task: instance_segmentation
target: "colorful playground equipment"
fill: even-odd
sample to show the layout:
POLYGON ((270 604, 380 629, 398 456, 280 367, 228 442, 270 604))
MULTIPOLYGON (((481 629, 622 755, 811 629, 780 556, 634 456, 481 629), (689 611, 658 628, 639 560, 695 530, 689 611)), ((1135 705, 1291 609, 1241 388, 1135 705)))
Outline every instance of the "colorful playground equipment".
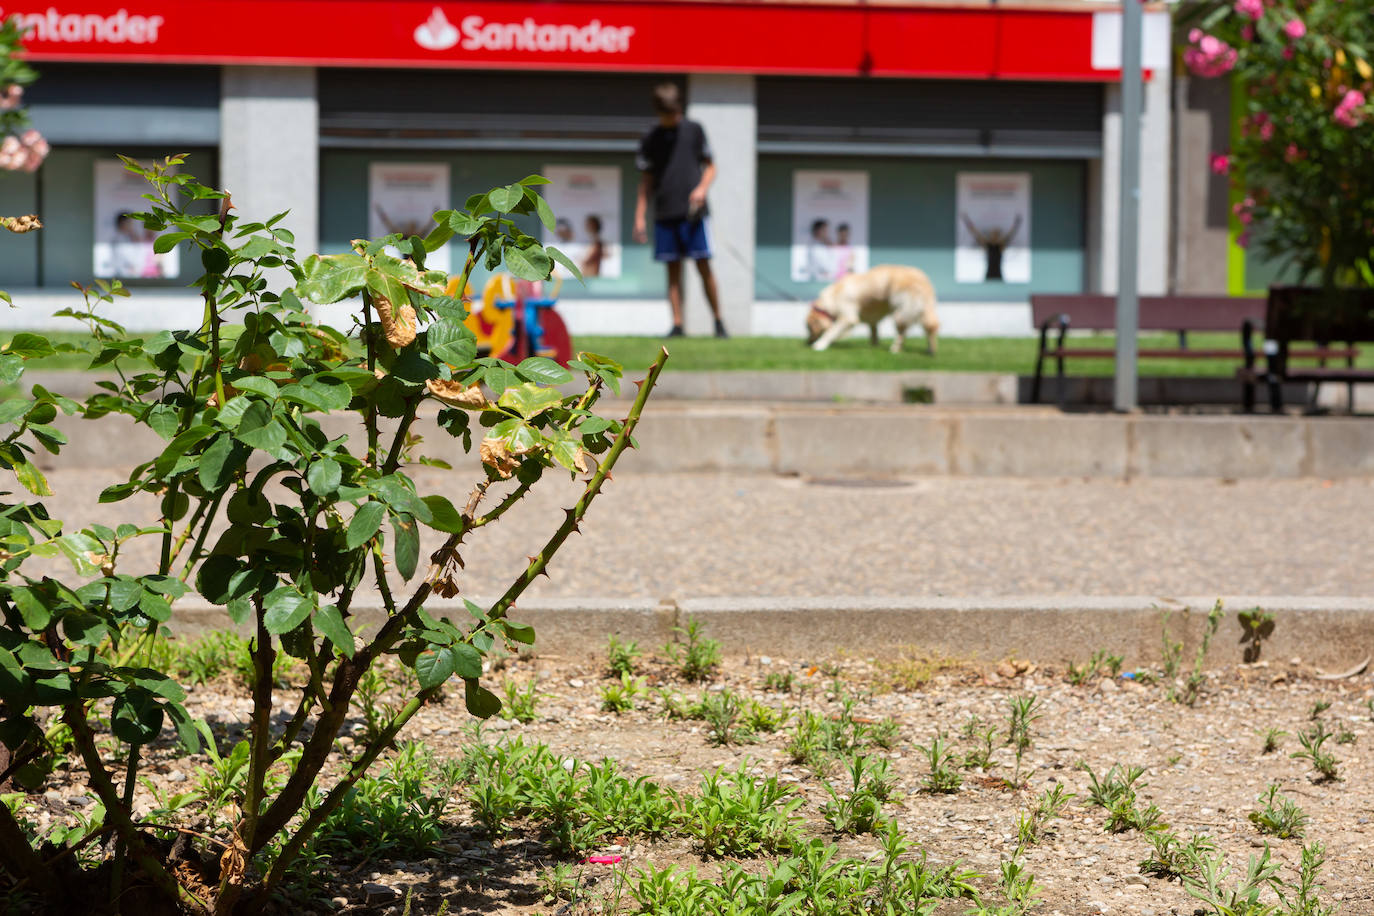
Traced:
POLYGON ((562 283, 562 277, 554 279, 552 293, 545 296, 542 282, 518 281, 512 276, 504 273, 491 276, 484 288, 480 302, 473 302, 466 323, 477 339, 479 355, 490 355, 515 363, 531 356, 544 356, 564 365, 573 357, 572 342, 566 327, 555 308, 562 283))

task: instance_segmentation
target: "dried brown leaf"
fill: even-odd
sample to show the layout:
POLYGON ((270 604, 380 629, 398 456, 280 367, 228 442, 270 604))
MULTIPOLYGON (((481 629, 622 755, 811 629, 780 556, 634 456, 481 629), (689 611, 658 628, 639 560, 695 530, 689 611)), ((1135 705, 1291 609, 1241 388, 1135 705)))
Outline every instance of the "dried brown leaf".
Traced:
POLYGON ((464 386, 460 381, 431 379, 426 382, 428 389, 433 396, 450 406, 474 410, 483 410, 492 406, 481 389, 480 385, 464 386))

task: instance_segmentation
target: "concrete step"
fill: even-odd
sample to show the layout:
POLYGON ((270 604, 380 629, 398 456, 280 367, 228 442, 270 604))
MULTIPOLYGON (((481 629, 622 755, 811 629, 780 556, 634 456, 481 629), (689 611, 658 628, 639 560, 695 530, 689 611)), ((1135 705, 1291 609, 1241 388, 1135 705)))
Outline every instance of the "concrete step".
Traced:
MULTIPOLYGON (((835 596, 808 598, 708 598, 658 602, 589 598, 521 602, 510 617, 536 627, 536 651, 567 657, 603 655, 610 634, 654 652, 675 636, 672 629, 691 617, 703 623, 705 636, 720 641, 727 654, 819 660, 846 653, 868 658, 928 657, 964 661, 991 661, 1012 657, 1044 664, 1087 661, 1098 649, 1124 656, 1126 668, 1159 665, 1166 611, 1171 638, 1184 642, 1184 667, 1193 665, 1206 617, 1217 597, 1093 596, 892 599, 835 596)), ((1205 659, 1207 665, 1235 664, 1244 659, 1237 613, 1259 608, 1275 615, 1274 634, 1263 642, 1258 659, 1285 668, 1292 658, 1330 670, 1346 670, 1374 652, 1374 600, 1367 598, 1309 598, 1286 596, 1233 596, 1221 598, 1227 613, 1205 659)), ((178 635, 193 637, 231 625, 224 610, 190 597, 178 603, 171 625, 178 635)), ((430 614, 464 622, 471 617, 458 601, 432 600, 425 605, 430 614)), ((377 626, 384 614, 375 599, 354 604, 354 619, 365 628, 377 626)))
MULTIPOLYGON (((912 406, 832 406, 665 401, 649 406, 637 438, 642 447, 621 459, 624 472, 748 472, 818 476, 970 475, 975 476, 1128 478, 1143 477, 1201 477, 1240 478, 1304 477, 1339 478, 1374 476, 1374 423, 1358 418, 1322 416, 1160 415, 1068 414, 1046 407, 960 409, 912 406)), ((153 433, 120 416, 91 421, 60 418, 57 424, 71 439, 60 455, 38 454, 40 466, 47 468, 113 468, 131 466, 154 456, 165 444, 153 433)), ((422 453, 464 468, 475 468, 476 458, 436 427, 428 413, 413 428, 425 438, 422 453)), ((361 435, 356 417, 339 412, 322 423, 331 435, 361 435)), ((605 405, 612 416, 624 411, 623 403, 605 405)))

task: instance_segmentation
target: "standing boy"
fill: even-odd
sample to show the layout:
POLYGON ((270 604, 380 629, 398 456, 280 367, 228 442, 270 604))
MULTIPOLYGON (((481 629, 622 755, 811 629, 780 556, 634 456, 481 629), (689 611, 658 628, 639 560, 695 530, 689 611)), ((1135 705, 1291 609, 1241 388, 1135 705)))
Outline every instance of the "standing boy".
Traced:
POLYGON ((655 88, 652 101, 660 123, 642 138, 636 164, 642 174, 637 195, 634 236, 641 245, 648 240, 646 216, 649 197, 653 196, 655 260, 666 262, 669 300, 673 322, 669 337, 683 336, 682 287, 682 259, 691 257, 696 263, 714 320, 715 337, 728 337, 721 319, 716 283, 711 269, 707 219, 707 192, 717 173, 703 127, 684 117, 680 91, 675 83, 664 83, 655 88))

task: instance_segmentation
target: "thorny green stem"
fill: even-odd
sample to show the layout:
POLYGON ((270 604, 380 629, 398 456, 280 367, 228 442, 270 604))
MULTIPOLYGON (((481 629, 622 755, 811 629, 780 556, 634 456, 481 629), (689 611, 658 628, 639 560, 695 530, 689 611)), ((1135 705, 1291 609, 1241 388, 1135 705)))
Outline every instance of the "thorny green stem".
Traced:
MULTIPOLYGON (((217 494, 212 501, 208 516, 198 535, 179 577, 182 582, 186 581, 194 570, 197 563, 203 556, 205 543, 210 533, 220 503, 229 490, 226 489, 217 494)), ((180 557, 180 547, 172 553, 174 561, 180 557)))
POLYGON ((208 503, 202 500, 198 504, 191 517, 171 548, 168 560, 169 569, 176 560, 192 533, 205 515, 209 507, 208 503))
POLYGON ((128 811, 122 807, 118 794, 104 767, 85 716, 84 703, 68 703, 64 708, 63 717, 73 734, 73 739, 87 769, 92 787, 106 809, 106 813, 119 837, 154 886, 171 901, 179 901, 200 913, 208 912, 206 905, 178 883, 148 850, 128 811))
MULTIPOLYGON (((131 744, 129 751, 122 802, 125 810, 131 810, 132 801, 136 782, 136 776, 141 754, 141 744, 131 744)), ((121 844, 116 849, 113 865, 110 892, 110 899, 113 904, 123 893, 123 875, 126 848, 121 844)))
POLYGON ((408 433, 417 416, 419 405, 421 398, 407 403, 407 409, 396 431, 391 448, 382 468, 382 474, 389 474, 395 471, 399 465, 408 433))
MULTIPOLYGON (((545 568, 548 561, 580 522, 630 440, 649 396, 668 357, 664 348, 640 386, 640 390, 623 425, 622 431, 589 481, 582 496, 540 552, 489 612, 486 619, 473 632, 504 616, 516 599, 545 568)), ((281 879, 308 839, 341 802, 344 796, 405 725, 443 685, 421 691, 402 708, 378 737, 371 742, 347 773, 288 840, 265 882, 264 889, 270 891, 281 879)), ((419 586, 401 614, 393 614, 370 646, 369 651, 387 636, 391 642, 400 635, 402 622, 417 610, 430 593, 436 573, 419 586)), ((452 535, 434 556, 439 557, 457 546, 463 531, 452 535)), ((515 502, 508 496, 489 516, 492 521, 515 502)))
POLYGON ((474 632, 487 626, 490 621, 503 617, 519 596, 538 576, 544 573, 550 560, 571 533, 575 530, 604 483, 622 452, 630 443, 633 431, 638 422, 645 403, 659 376, 668 357, 668 351, 663 349, 644 380, 639 383, 639 392, 623 425, 623 429, 591 477, 581 497, 574 506, 566 511, 566 519, 542 549, 531 561, 524 572, 491 608, 485 621, 475 628, 474 632))

